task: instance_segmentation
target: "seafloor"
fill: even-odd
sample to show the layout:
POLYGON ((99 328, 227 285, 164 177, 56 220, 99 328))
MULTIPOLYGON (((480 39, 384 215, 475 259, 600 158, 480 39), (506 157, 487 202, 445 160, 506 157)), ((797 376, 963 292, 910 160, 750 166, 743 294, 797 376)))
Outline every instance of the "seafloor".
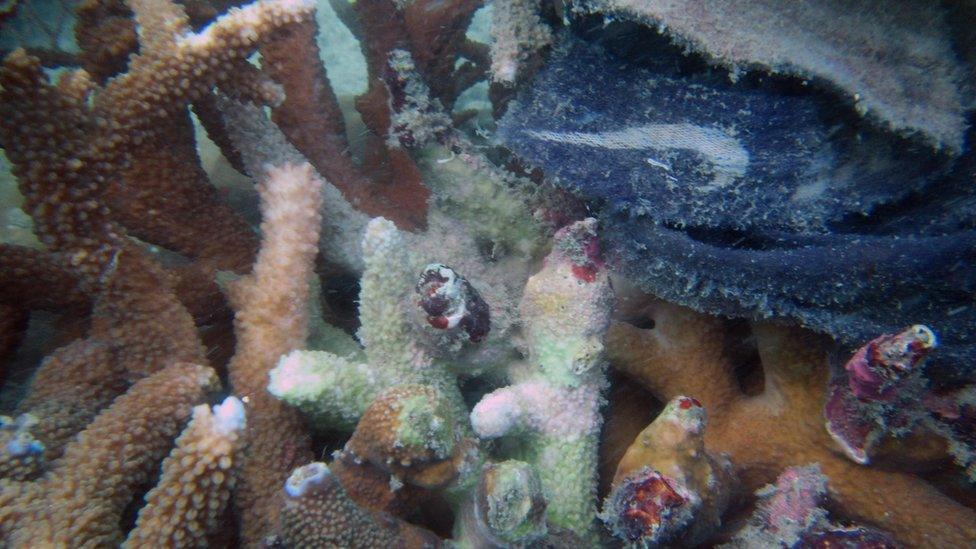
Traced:
POLYGON ((976 5, 962 0, 796 0, 5 0, 0 5, 0 407, 0 510, 0 547, 522 548, 631 547, 829 548, 976 547, 976 151, 973 146, 976 5))

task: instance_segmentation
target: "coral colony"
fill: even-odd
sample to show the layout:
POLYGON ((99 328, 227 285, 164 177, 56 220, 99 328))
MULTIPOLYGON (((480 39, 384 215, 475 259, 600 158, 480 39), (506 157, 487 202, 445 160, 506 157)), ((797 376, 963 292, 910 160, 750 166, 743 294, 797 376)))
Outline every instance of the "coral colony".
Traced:
POLYGON ((133 547, 374 548, 781 547, 971 547, 976 545, 976 163, 972 119, 976 10, 965 2, 702 0, 244 0, 11 0, 0 5, 0 141, 7 171, 0 181, 0 439, 0 546, 14 548, 133 547))

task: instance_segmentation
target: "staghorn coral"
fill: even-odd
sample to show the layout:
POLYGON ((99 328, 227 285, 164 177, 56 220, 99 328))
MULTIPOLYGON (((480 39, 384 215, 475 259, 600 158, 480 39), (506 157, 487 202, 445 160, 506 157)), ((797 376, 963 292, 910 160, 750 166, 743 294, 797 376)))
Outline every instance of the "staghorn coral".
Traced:
POLYGON ((282 517, 280 538, 286 547, 318 548, 323 547, 369 548, 389 546, 410 548, 439 547, 439 541, 433 534, 387 515, 365 511, 354 504, 325 463, 315 462, 296 469, 288 478, 284 486, 285 502, 282 517))
POLYGON ((242 432, 246 422, 243 404, 235 397, 227 397, 222 403, 211 408, 205 405, 194 407, 191 421, 176 441, 176 447, 163 462, 161 479, 145 497, 147 504, 140 510, 135 527, 129 534, 123 547, 207 547, 207 534, 214 532, 234 486, 237 466, 243 446, 242 432))
POLYGON ((179 362, 138 382, 96 417, 65 449, 63 457, 39 479, 30 486, 12 488, 8 483, 1 489, 21 491, 10 504, 13 508, 0 527, 11 547, 91 547, 122 542, 119 524, 122 514, 138 487, 152 478, 153 472, 167 452, 194 404, 203 399, 205 391, 215 386, 217 380, 212 368, 179 362))
MULTIPOLYGON (((353 112, 343 112, 319 60, 311 1, 267 0, 231 9, 226 1, 85 0, 77 28, 80 55, 43 55, 43 65, 21 51, 3 61, 0 134, 43 251, 0 246, 0 302, 5 404, 26 394, 12 411, 31 414, 1 430, 0 470, 0 544, 26 546, 119 544, 128 534, 128 546, 437 546, 438 537, 403 521, 420 521, 461 547, 604 545, 595 523, 595 455, 604 381, 599 341, 609 312, 609 286, 587 222, 559 233, 553 254, 540 266, 549 230, 598 205, 571 203, 486 137, 491 125, 485 116, 469 125, 472 102, 458 97, 475 79, 488 77, 489 47, 464 36, 479 0, 360 0, 353 6, 334 0, 369 59, 368 91, 356 102, 365 128, 353 112), (298 414, 266 391, 270 371, 284 356, 323 358, 324 369, 289 381, 331 384, 331 413, 311 429, 298 414), (233 167, 258 182, 258 194, 246 186, 220 190, 220 170, 203 174, 193 129, 204 129, 233 167), (234 395, 216 410, 200 406, 159 471, 159 463, 214 376, 207 361, 220 373, 228 373, 234 395), (353 330, 356 321, 329 313, 362 274, 360 342, 323 319, 353 330), (309 464, 316 454, 342 445, 346 430, 353 432, 330 465, 309 464), (473 425, 500 441, 478 441, 468 420, 470 404, 483 397, 473 425), (261 250, 249 210, 260 199, 263 219, 261 250), (59 59, 71 66, 44 74, 59 59), (260 51, 260 69, 246 58, 260 51), (70 340, 41 361, 34 358, 70 340)), ((726 493, 703 489, 707 459, 683 460, 691 453, 708 456, 692 417, 674 423, 670 410, 645 433, 654 442, 629 455, 619 469, 659 468, 631 495, 671 499, 703 492, 719 501, 726 493)), ((945 447, 913 434, 876 447, 878 465, 932 468, 946 463, 945 447), (919 445, 910 455, 896 455, 897 443, 919 445)), ((497 2, 500 33, 534 29, 539 40, 549 40, 546 28, 580 24, 546 1, 544 24, 531 3, 497 2), (532 8, 532 17, 513 17, 512 7, 532 8)), ((962 441, 972 430, 972 394, 942 392, 925 398, 929 419, 962 441)), ((682 540, 698 539, 715 526, 721 501, 703 502, 682 540)), ((816 544, 878 541, 860 529, 817 530, 816 544)), ((729 381, 697 364, 674 376, 713 387, 729 381)), ((788 460, 773 452, 775 465, 747 460, 743 468, 752 480, 788 460)), ((802 431, 786 450, 819 457, 802 431)), ((540 56, 519 56, 518 82, 540 56)), ((722 433, 731 430, 723 415, 732 405, 711 414, 722 433)), ((794 210, 772 208, 767 217, 781 219, 794 210)), ((742 398, 732 382, 726 396, 742 398)))
POLYGON ((248 444, 241 467, 241 481, 234 504, 242 514, 244 541, 249 544, 256 544, 271 532, 277 523, 279 485, 294 467, 311 458, 306 433, 296 412, 269 395, 266 390, 268 372, 281 355, 303 346, 307 332, 308 312, 306 306, 319 233, 323 182, 308 163, 298 164, 285 163, 281 166, 268 166, 266 175, 259 186, 262 202, 262 246, 251 275, 234 282, 230 289, 230 300, 235 310, 236 351, 228 367, 230 382, 235 393, 248 403, 250 419, 246 432, 248 444))
POLYGON ((46 459, 51 462, 61 457, 66 444, 118 396, 127 390, 122 364, 111 356, 108 346, 86 339, 73 342, 56 350, 43 361, 33 377, 30 390, 18 406, 19 412, 32 414, 37 422, 30 430, 43 445, 46 459))
POLYGON ((441 362, 434 359, 415 337, 411 317, 413 288, 410 282, 413 276, 403 238, 391 222, 377 217, 368 224, 363 240, 363 257, 366 267, 361 280, 359 338, 363 346, 363 356, 341 356, 325 351, 295 351, 282 358, 271 374, 268 390, 277 397, 303 411, 319 424, 347 428, 353 426, 376 396, 385 389, 400 384, 413 383, 431 386, 447 399, 455 413, 465 415, 466 410, 453 373, 441 362))
POLYGON ((457 416, 450 402, 430 387, 419 385, 398 385, 376 397, 360 419, 353 434, 347 442, 340 456, 350 456, 354 462, 365 460, 388 473, 397 481, 427 488, 443 488, 451 484, 454 490, 469 488, 482 459, 475 439, 464 436, 467 430, 461 417, 457 416))
POLYGON ((471 412, 471 421, 476 433, 483 438, 497 438, 508 434, 527 437, 533 447, 527 460, 538 469, 548 503, 547 514, 551 524, 580 533, 594 534, 597 446, 602 418, 599 412, 606 383, 603 356, 603 336, 608 326, 613 294, 607 272, 600 259, 595 220, 588 219, 563 228, 556 236, 544 268, 527 281, 520 308, 529 354, 527 364, 513 367, 510 374, 513 384, 486 395, 471 412))
POLYGON ((639 329, 624 323, 614 323, 608 335, 609 357, 615 367, 640 381, 658 398, 665 399, 684 394, 694 394, 709 411, 711 422, 705 436, 705 445, 713 451, 727 453, 745 490, 754 490, 771 481, 787 466, 817 462, 830 480, 830 497, 837 510, 845 517, 882 528, 907 545, 927 547, 965 544, 976 537, 976 513, 909 472, 860 466, 843 456, 824 427, 822 412, 827 396, 828 366, 824 338, 799 329, 757 323, 751 328, 758 347, 764 378, 762 391, 754 396, 743 392, 734 375, 732 359, 727 351, 723 321, 674 305, 654 300, 630 313, 653 320, 653 329, 639 329), (926 527, 933 521, 952 526, 936 530, 926 527))
POLYGON ((697 399, 679 395, 669 403, 657 418, 640 433, 618 464, 610 494, 605 501, 601 517, 615 535, 630 545, 638 547, 663 546, 698 546, 721 526, 721 517, 729 502, 735 480, 731 465, 726 457, 713 455, 705 449, 704 435, 706 426, 705 410, 697 399))

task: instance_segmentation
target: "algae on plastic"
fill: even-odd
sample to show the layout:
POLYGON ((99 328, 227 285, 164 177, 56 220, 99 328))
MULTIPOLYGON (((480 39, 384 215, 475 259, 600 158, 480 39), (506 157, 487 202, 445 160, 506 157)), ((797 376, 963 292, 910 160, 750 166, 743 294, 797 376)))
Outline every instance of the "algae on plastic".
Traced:
POLYGON ((963 373, 960 367, 976 358, 976 309, 971 302, 976 285, 976 193, 972 192, 973 154, 955 157, 892 134, 857 115, 832 93, 785 78, 752 75, 732 83, 724 72, 703 68, 658 48, 653 56, 615 56, 602 47, 565 32, 537 77, 510 105, 499 125, 499 140, 528 163, 540 167, 553 182, 576 193, 600 213, 611 254, 624 272, 651 293, 711 313, 756 318, 791 319, 852 344, 912 323, 927 323, 941 335, 941 375, 963 373))

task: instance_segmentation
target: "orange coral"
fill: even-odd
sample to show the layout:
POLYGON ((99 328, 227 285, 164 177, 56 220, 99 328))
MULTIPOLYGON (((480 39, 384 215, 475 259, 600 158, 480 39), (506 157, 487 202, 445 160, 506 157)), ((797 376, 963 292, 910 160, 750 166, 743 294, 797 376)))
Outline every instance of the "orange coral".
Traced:
POLYGON ((33 547, 101 546, 120 543, 122 536, 119 526, 122 514, 138 488, 150 479, 159 462, 167 452, 194 404, 202 399, 206 390, 215 386, 217 380, 212 368, 184 363, 173 365, 137 383, 103 412, 68 446, 59 462, 31 487, 3 484, 0 491, 15 498, 7 503, 12 509, 0 517, 0 532, 9 536, 10 547, 33 547))
POLYGON ((146 496, 147 505, 140 511, 135 528, 129 535, 123 548, 145 547, 207 547, 207 534, 214 532, 225 508, 235 481, 236 468, 243 445, 241 433, 245 423, 243 404, 234 397, 228 397, 223 403, 213 408, 202 404, 194 408, 192 420, 177 440, 176 447, 164 461, 161 480, 146 496))
POLYGON ((663 401, 682 394, 694 396, 705 404, 711 420, 705 439, 710 450, 728 453, 746 491, 752 491, 773 480, 786 467, 818 462, 830 480, 830 497, 844 516, 888 530, 904 543, 920 547, 958 547, 970 545, 976 537, 976 513, 939 492, 936 488, 910 473, 860 466, 845 458, 835 446, 825 428, 823 415, 828 375, 825 339, 810 332, 760 323, 753 326, 764 375, 764 389, 754 396, 743 392, 734 374, 734 365, 726 347, 724 322, 666 302, 653 301, 642 310, 653 322, 653 329, 639 329, 624 323, 615 323, 609 332, 607 350, 614 366, 640 381, 663 401))
POLYGON ((242 466, 242 480, 234 502, 242 514, 244 541, 256 545, 276 527, 280 503, 280 486, 295 467, 311 459, 307 433, 297 412, 271 396, 267 391, 268 373, 282 355, 303 346, 307 334, 309 285, 313 272, 320 226, 323 182, 308 163, 271 167, 259 187, 262 199, 262 246, 251 274, 235 282, 230 289, 230 299, 236 312, 235 325, 237 348, 229 366, 230 381, 236 394, 249 404, 247 434, 248 446, 242 466))
POLYGON ((30 430, 44 446, 46 460, 53 461, 61 457, 66 444, 120 394, 124 393, 127 387, 120 363, 112 357, 108 346, 91 340, 79 340, 58 349, 44 360, 32 379, 30 390, 18 407, 20 413, 30 413, 37 418, 37 424, 30 430))

